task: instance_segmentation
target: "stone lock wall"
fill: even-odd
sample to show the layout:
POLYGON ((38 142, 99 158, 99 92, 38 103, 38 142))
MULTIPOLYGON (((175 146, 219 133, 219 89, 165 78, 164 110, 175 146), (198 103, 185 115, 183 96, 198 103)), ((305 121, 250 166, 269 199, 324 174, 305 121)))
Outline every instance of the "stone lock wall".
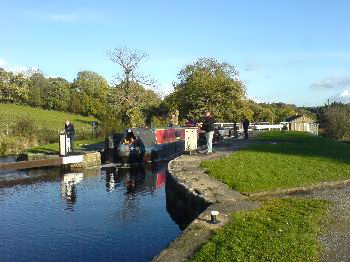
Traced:
POLYGON ((70 166, 71 169, 83 169, 96 167, 101 165, 101 153, 99 152, 89 152, 84 154, 84 159, 82 163, 72 164, 70 166))

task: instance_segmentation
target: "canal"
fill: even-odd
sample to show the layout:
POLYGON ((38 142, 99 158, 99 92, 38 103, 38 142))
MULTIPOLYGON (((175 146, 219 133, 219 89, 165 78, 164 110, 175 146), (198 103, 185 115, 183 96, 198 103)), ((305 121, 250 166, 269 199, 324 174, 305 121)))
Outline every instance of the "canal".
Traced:
POLYGON ((93 170, 80 173, 64 173, 59 169, 40 169, 8 173, 0 170, 0 261, 130 261, 148 261, 156 255, 181 233, 181 229, 172 219, 167 211, 165 186, 167 163, 152 167, 127 169, 93 170))

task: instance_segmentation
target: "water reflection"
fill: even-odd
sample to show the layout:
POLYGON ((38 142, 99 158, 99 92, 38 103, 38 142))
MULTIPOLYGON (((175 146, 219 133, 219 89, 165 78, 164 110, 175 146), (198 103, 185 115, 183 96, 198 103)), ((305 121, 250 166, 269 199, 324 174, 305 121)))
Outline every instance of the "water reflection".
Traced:
POLYGON ((6 156, 4 157, 0 157, 0 163, 5 163, 16 162, 16 157, 12 156, 6 156))
POLYGON ((208 207, 208 203, 207 203, 201 198, 197 197, 191 193, 187 191, 185 187, 179 185, 177 181, 169 175, 166 180, 166 184, 165 188, 166 194, 166 207, 167 211, 175 223, 177 223, 180 229, 183 230, 204 210, 208 207))
POLYGON ((0 188, 5 187, 10 187, 18 185, 27 185, 39 183, 44 182, 56 181, 60 181, 61 177, 61 168, 53 168, 30 169, 26 170, 0 170, 0 188))
POLYGON ((94 175, 102 175, 102 177, 105 181, 106 192, 111 193, 118 190, 122 190, 125 197, 123 201, 123 210, 127 212, 133 212, 138 209, 135 203, 137 195, 148 194, 152 195, 157 189, 159 189, 165 185, 166 177, 166 166, 141 166, 143 167, 121 168, 111 168, 102 170, 102 172, 92 172, 88 175, 83 173, 69 173, 63 174, 61 182, 61 196, 67 205, 65 209, 67 210, 74 211, 74 205, 76 204, 78 196, 78 186, 86 177, 94 175))
POLYGON ((74 204, 76 203, 77 197, 77 190, 76 185, 82 181, 84 177, 84 173, 66 173, 68 174, 64 174, 62 179, 61 186, 61 195, 63 199, 67 202, 67 210, 69 210, 73 211, 74 204))
POLYGON ((126 189, 125 193, 129 196, 134 196, 141 193, 146 192, 151 193, 165 185, 166 169, 165 165, 161 167, 149 166, 145 166, 141 167, 123 168, 110 170, 105 170, 105 182, 107 192, 111 192, 118 189, 118 187, 122 187, 126 189))
POLYGON ((120 182, 120 178, 116 169, 115 169, 108 172, 106 172, 105 179, 106 190, 107 192, 111 192, 115 190, 116 190, 118 182, 119 184, 120 182))
POLYGON ((179 227, 172 220, 166 210, 165 195, 165 186, 166 162, 162 165, 140 168, 99 170, 86 170, 82 173, 65 173, 61 170, 46 169, 29 171, 24 175, 30 177, 12 187, 0 187, 0 207, 1 213, 0 226, 1 230, 0 239, 0 261, 39 261, 45 258, 55 261, 149 261, 164 248, 180 233, 179 227))
POLYGON ((140 167, 122 168, 112 170, 110 169, 105 171, 106 192, 121 191, 124 197, 121 201, 122 208, 118 209, 115 214, 116 219, 123 221, 129 221, 143 216, 143 209, 140 205, 140 199, 143 199, 147 196, 152 198, 155 192, 165 186, 166 165, 156 166, 149 165, 140 167))

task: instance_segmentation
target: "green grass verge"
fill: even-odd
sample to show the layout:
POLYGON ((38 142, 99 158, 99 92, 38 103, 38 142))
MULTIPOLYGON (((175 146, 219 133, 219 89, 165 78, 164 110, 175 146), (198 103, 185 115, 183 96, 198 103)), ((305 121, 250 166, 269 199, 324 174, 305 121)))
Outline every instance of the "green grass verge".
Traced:
POLYGON ((309 135, 305 133, 289 132, 269 132, 261 134, 258 138, 268 143, 253 145, 246 149, 233 153, 225 158, 217 160, 203 162, 201 166, 207 169, 210 175, 222 181, 240 192, 255 192, 289 188, 294 187, 311 185, 319 182, 346 179, 350 179, 350 144, 342 143, 329 139, 309 135), (268 142, 275 141, 275 143, 268 142))
POLYGON ((296 261, 319 261, 319 246, 316 238, 320 228, 319 224, 322 216, 327 211, 327 202, 316 200, 288 199, 272 200, 264 202, 262 208, 252 211, 238 212, 232 215, 232 221, 219 230, 212 239, 201 248, 192 261, 296 261))
MULTIPOLYGON (((52 144, 48 144, 40 146, 35 147, 27 150, 28 153, 34 153, 53 154, 58 154, 59 152, 59 143, 50 143, 52 144)), ((81 140, 75 141, 75 150, 81 150, 85 148, 86 146, 91 145, 102 143, 105 140, 102 138, 97 138, 99 139, 81 140)))
POLYGON ((67 119, 74 123, 76 129, 79 131, 79 129, 84 129, 91 130, 91 122, 97 119, 93 117, 85 117, 80 115, 69 113, 57 111, 49 110, 27 106, 12 104, 0 104, 0 128, 4 129, 6 124, 12 125, 18 119, 25 118, 29 118, 33 120, 36 124, 38 128, 44 128, 48 129, 61 130, 64 128, 64 124, 67 119))

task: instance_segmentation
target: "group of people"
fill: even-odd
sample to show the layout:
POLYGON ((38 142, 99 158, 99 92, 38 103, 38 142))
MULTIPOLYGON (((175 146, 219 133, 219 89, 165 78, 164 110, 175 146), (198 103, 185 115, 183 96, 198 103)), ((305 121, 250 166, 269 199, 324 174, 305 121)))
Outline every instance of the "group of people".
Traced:
MULTIPOLYGON (((207 153, 210 154, 213 152, 213 141, 215 126, 214 127, 215 120, 210 111, 206 111, 204 118, 202 123, 198 124, 205 133, 206 140, 207 146, 207 153)), ((71 122, 67 120, 65 123, 65 127, 64 127, 66 135, 70 140, 71 147, 71 151, 72 151, 74 150, 74 146, 75 130, 74 126, 71 122)), ((136 140, 136 138, 131 129, 128 129, 127 135, 124 142, 126 144, 133 144, 136 140)), ((243 124, 244 135, 245 139, 248 139, 248 129, 250 124, 248 119, 244 119, 243 124)), ((197 125, 195 122, 188 120, 185 125, 188 126, 193 126, 197 125)))
MULTIPOLYGON (((207 154, 211 154, 213 151, 212 143, 213 141, 215 126, 214 127, 215 120, 210 111, 207 111, 203 120, 202 124, 199 125, 204 132, 205 130, 205 134, 207 145, 207 154)), ((244 119, 243 124, 244 135, 245 139, 248 139, 248 129, 250 124, 248 119, 244 119)))

